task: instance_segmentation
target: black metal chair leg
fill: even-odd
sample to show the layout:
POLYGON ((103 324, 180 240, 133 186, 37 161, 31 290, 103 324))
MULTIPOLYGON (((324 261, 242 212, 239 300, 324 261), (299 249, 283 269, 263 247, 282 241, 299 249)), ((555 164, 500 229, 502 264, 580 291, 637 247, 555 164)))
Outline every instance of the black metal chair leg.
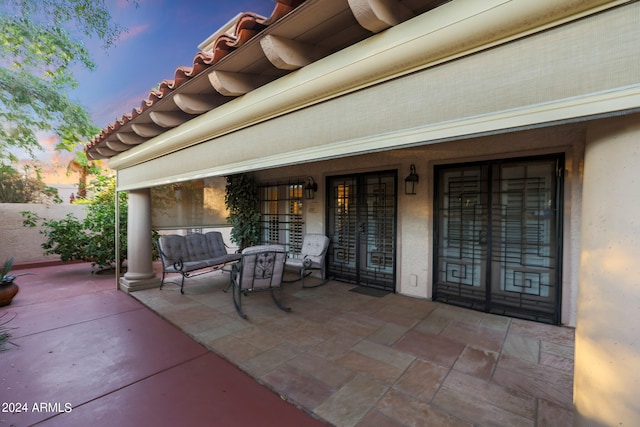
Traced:
POLYGON ((284 290, 281 286, 280 290, 281 296, 280 294, 280 299, 276 298, 273 288, 271 291, 271 295, 274 302, 280 309, 286 312, 290 312, 292 308, 284 306, 284 290))
POLYGON ((241 306, 242 304, 241 300, 242 296, 242 292, 240 289, 239 285, 233 282, 232 287, 233 300, 236 311, 241 318, 246 319, 247 315, 243 313, 241 306))

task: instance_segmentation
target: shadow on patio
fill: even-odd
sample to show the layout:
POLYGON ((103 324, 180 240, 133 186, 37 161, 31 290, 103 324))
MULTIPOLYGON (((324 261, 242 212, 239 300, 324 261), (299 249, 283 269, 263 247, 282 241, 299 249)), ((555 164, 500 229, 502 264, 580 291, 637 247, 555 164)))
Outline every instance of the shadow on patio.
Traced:
MULTIPOLYGON (((229 275, 220 272, 187 280, 184 295, 174 286, 135 292, 133 296, 212 351, 224 357, 292 403, 336 426, 475 425, 510 426, 571 426, 573 419, 572 405, 574 330, 472 311, 429 301, 392 294, 376 297, 350 292, 355 286, 334 281, 313 289, 301 289, 300 282, 288 283, 286 304, 292 308, 292 313, 284 313, 273 304, 268 293, 258 293, 243 299, 243 308, 249 319, 242 320, 234 310, 231 293, 222 291, 228 283, 229 275)), ((319 279, 308 278, 308 284, 319 283, 319 279)))

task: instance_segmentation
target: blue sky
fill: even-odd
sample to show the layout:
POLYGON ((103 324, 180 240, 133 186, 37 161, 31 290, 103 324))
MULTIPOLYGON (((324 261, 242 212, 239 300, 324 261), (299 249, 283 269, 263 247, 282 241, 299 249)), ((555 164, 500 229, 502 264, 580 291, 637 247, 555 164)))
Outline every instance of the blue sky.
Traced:
POLYGON ((106 51, 95 41, 87 42, 97 66, 93 71, 81 70, 75 75, 80 85, 71 93, 73 98, 88 109, 95 125, 103 128, 134 108, 147 98, 149 91, 164 79, 172 79, 176 68, 182 65, 190 66, 201 42, 239 13, 250 11, 269 17, 275 6, 274 0, 211 0, 207 1, 171 0, 140 0, 137 9, 132 3, 125 0, 108 0, 113 19, 129 31, 122 35, 116 46, 106 51))
MULTIPOLYGON (((180 66, 191 66, 199 44, 241 12, 252 12, 269 17, 275 6, 275 0, 138 0, 138 8, 130 0, 105 0, 114 21, 127 29, 116 45, 105 51, 100 40, 84 40, 96 65, 94 70, 77 69, 75 76, 79 85, 70 93, 70 97, 88 110, 94 124, 102 129, 140 105, 152 89, 165 79, 173 79, 176 68, 180 66)), ((38 159, 54 171, 64 167, 74 158, 74 154, 54 150, 59 138, 50 134, 39 134, 38 138, 44 150, 37 154, 38 159)), ((28 154, 18 150, 15 154, 20 158, 28 159, 28 154)), ((54 180, 68 180, 58 175, 54 180)))

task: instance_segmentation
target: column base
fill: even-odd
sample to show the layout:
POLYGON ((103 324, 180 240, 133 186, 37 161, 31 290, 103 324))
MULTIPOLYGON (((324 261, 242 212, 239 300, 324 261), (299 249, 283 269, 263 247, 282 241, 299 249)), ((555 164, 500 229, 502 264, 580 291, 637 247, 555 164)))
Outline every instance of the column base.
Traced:
POLYGON ((162 280, 158 277, 154 276, 150 278, 138 279, 130 279, 125 277, 121 278, 119 282, 119 289, 128 293, 140 290, 155 288, 159 288, 162 280))

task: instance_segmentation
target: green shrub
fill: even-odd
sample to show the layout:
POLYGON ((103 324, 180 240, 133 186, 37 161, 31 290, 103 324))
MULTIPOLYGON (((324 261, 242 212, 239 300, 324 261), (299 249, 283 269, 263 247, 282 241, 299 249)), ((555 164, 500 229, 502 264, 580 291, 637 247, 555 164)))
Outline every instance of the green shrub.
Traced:
MULTIPOLYGON (((100 269, 114 268, 118 259, 122 263, 127 257, 127 192, 118 192, 119 214, 119 253, 116 255, 116 190, 114 178, 100 176, 93 184, 93 190, 94 196, 89 199, 87 206, 87 214, 84 220, 80 220, 72 214, 68 214, 63 220, 54 220, 43 218, 32 212, 28 211, 21 212, 24 226, 35 227, 40 223, 42 228, 41 233, 46 236, 46 242, 42 244, 45 255, 58 254, 63 261, 78 260, 91 262, 100 269)), ((158 235, 154 230, 150 237, 155 241, 158 235)), ((157 251, 154 246, 153 257, 157 260, 157 251)))

